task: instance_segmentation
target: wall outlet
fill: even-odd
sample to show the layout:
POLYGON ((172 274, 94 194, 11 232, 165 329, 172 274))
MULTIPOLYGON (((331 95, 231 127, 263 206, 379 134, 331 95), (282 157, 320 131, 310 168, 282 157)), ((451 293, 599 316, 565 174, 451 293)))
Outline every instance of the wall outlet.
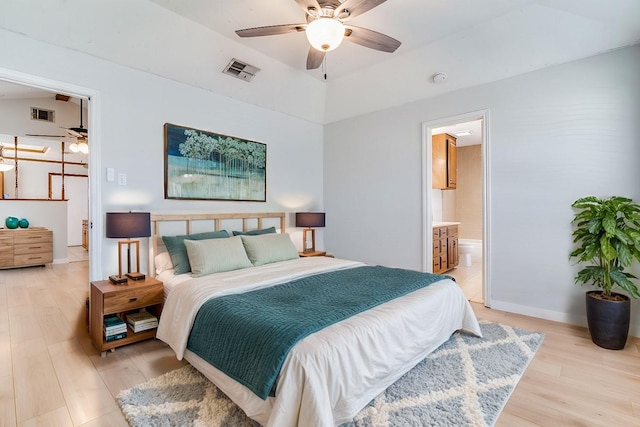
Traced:
POLYGON ((127 185, 127 177, 125 173, 118 173, 118 184, 121 185, 127 185))

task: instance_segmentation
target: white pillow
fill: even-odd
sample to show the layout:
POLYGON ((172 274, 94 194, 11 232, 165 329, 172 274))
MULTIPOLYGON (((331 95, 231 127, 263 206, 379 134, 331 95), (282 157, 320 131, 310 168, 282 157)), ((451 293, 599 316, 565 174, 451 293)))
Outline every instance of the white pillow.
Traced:
POLYGON ((173 266, 169 252, 162 252, 157 254, 154 259, 156 270, 156 274, 160 274, 165 271, 173 269, 173 266))
POLYGON ((196 277, 214 273, 235 270, 252 266, 251 262, 247 257, 242 241, 240 237, 199 240, 191 240, 185 239, 184 242, 191 267, 192 275, 196 277))
POLYGON ((281 233, 279 234, 247 235, 241 236, 247 255, 253 265, 257 266, 270 263, 298 258, 300 256, 288 233, 281 233))

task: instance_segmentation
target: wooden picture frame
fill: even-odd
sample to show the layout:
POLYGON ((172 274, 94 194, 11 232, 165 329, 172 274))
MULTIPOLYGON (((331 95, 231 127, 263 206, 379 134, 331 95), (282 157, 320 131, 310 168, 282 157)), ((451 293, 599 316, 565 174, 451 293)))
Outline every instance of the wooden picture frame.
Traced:
POLYGON ((164 199, 251 201, 266 202, 266 144, 221 134, 165 123, 164 128, 164 149, 165 153, 164 184, 164 199))

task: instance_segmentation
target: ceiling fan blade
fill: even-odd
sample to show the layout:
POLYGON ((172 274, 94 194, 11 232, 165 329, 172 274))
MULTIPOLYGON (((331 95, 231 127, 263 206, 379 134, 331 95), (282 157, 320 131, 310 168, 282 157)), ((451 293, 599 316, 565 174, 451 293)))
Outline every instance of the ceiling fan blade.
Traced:
POLYGON ((65 135, 58 135, 40 134, 25 134, 25 136, 34 137, 41 137, 60 138, 65 138, 69 136, 65 135))
POLYGON ((236 34, 241 37, 253 37, 264 36, 277 35, 284 34, 292 32, 300 32, 305 30, 307 24, 284 24, 282 25, 267 26, 235 30, 236 34))
POLYGON ((360 15, 378 6, 387 0, 347 0, 339 6, 335 11, 334 16, 344 19, 349 18, 360 15))
POLYGON ((78 138, 81 137, 86 137, 87 133, 86 129, 82 128, 64 128, 70 136, 78 138))
POLYGON ((391 53, 395 51, 401 44, 401 42, 391 37, 375 31, 349 25, 345 25, 346 30, 345 35, 345 40, 373 49, 391 53))
POLYGON ((307 13, 309 13, 309 8, 314 8, 317 12, 321 9, 319 4, 317 0, 295 0, 298 5, 307 13))
POLYGON ((318 50, 312 47, 311 46, 307 57, 306 68, 308 70, 317 69, 322 63, 324 59, 326 53, 318 50))

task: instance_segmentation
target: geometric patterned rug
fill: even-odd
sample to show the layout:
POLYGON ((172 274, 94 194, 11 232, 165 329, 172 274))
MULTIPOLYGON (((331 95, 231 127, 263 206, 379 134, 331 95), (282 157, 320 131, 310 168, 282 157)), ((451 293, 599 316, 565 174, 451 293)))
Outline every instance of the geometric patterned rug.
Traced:
MULTIPOLYGON (((493 426, 516 385, 544 339, 544 334, 524 330, 493 322, 479 321, 484 337, 480 338, 462 333, 454 333, 450 339, 363 408, 353 421, 340 427, 388 427, 401 425, 414 426, 493 426)), ((259 426, 256 422, 250 419, 206 378, 189 365, 120 393, 116 398, 130 426, 259 426)))

